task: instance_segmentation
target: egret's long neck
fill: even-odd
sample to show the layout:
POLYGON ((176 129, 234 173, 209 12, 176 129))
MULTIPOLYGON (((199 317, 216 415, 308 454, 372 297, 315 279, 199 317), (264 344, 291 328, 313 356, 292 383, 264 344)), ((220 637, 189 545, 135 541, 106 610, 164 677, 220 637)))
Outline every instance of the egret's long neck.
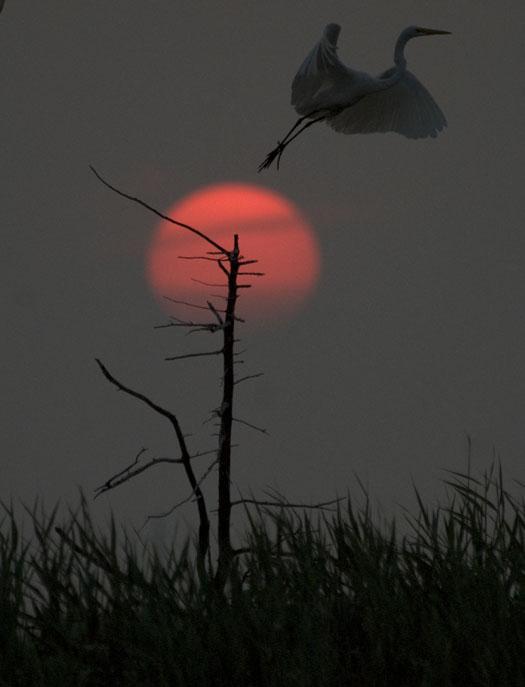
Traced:
POLYGON ((394 61, 396 65, 400 71, 405 71, 407 63, 404 54, 404 50, 407 43, 409 39, 403 31, 398 38, 395 45, 394 56, 394 61))
POLYGON ((381 90, 385 90, 397 84, 404 74, 406 70, 406 60, 404 56, 404 49, 410 37, 406 35, 405 31, 400 34, 400 35, 396 42, 394 53, 394 57, 395 67, 387 71, 388 76, 382 76, 375 85, 381 90))

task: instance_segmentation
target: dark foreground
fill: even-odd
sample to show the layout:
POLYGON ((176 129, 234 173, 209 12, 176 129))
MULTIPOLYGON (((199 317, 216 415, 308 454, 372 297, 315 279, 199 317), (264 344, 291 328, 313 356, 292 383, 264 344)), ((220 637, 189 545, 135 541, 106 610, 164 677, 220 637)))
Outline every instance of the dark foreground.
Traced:
POLYGON ((493 470, 479 481, 454 473, 452 503, 429 512, 418 497, 420 510, 410 537, 397 537, 394 524, 383 534, 372 522, 368 505, 356 514, 349 502, 336 513, 309 516, 299 512, 257 513, 243 544, 252 550, 237 557, 224 595, 219 595, 206 578, 199 580, 190 561, 191 545, 163 557, 111 529, 105 534, 95 531, 85 504, 65 522, 58 523, 56 516, 32 511, 34 536, 30 545, 22 541, 13 512, 6 508, 0 543, 0 685, 49 686, 225 686, 311 687, 333 686, 508 687, 525 685, 525 505, 516 503, 503 488, 500 469, 493 481, 493 470))

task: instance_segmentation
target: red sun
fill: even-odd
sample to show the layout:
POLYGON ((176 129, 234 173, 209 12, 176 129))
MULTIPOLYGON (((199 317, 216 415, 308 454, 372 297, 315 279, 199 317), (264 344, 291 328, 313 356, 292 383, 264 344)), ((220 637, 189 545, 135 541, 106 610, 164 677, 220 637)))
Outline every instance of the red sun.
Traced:
MULTIPOLYGON (((246 276, 239 279, 239 283, 251 283, 253 287, 239 290, 238 313, 252 322, 286 317, 297 311, 312 292, 318 277, 320 266, 319 252, 313 231, 299 210, 288 200, 275 192, 253 185, 238 183, 222 183, 205 187, 192 193, 170 207, 166 214, 205 233, 216 242, 228 249, 233 248, 233 234, 238 233, 240 250, 245 259, 257 259, 257 263, 243 268, 247 271, 263 272, 265 277, 246 276)), ((165 297, 205 306, 209 299, 219 308, 218 295, 226 295, 224 275, 215 262, 206 260, 185 260, 178 256, 203 256, 214 248, 186 230, 163 220, 156 229, 150 246, 147 264, 147 277, 154 294, 170 314, 187 317, 188 313, 165 297), (199 282, 217 285, 209 287, 199 282)), ((194 311, 191 318, 202 320, 194 311)))

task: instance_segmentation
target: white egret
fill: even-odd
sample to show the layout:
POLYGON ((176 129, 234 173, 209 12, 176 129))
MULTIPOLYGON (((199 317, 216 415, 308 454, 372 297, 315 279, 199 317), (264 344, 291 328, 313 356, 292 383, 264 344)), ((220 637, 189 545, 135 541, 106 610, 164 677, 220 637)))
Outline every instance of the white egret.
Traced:
POLYGON ((382 132, 395 132, 410 138, 435 137, 447 124, 445 116, 428 91, 408 69, 403 50, 410 39, 418 37, 451 33, 446 31, 410 26, 403 30, 396 41, 394 52, 394 66, 376 77, 348 67, 341 62, 337 55, 337 42, 341 27, 331 22, 324 30, 321 39, 310 52, 300 67, 293 81, 291 102, 300 117, 285 137, 268 155, 258 170, 270 167, 276 157, 278 166, 285 147, 307 128, 318 122, 324 121, 336 131, 347 134, 382 132))

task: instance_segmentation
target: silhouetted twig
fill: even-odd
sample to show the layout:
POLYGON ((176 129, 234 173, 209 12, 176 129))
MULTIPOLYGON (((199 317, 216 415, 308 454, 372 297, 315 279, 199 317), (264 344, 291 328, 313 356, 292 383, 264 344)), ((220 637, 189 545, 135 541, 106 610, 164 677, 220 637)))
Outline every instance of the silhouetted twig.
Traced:
POLYGON ((268 433, 266 429, 257 426, 244 420, 234 417, 233 416, 233 421, 244 425, 261 433, 268 435, 268 433))
POLYGON ((95 359, 105 377, 120 390, 143 402, 158 413, 166 418, 171 424, 175 432, 181 453, 181 457, 180 461, 183 466, 190 485, 196 492, 200 524, 199 529, 199 553, 201 557, 205 556, 209 545, 209 521, 204 497, 198 486, 196 477, 191 465, 191 457, 187 448, 184 435, 182 431, 177 417, 172 413, 154 402, 145 395, 134 390, 118 381, 109 371, 99 359, 95 359))
POLYGON ((140 474, 153 466, 165 463, 176 464, 181 464, 183 459, 177 459, 162 457, 158 458, 154 458, 139 467, 135 467, 146 449, 142 448, 138 453, 134 461, 128 466, 108 479, 103 485, 95 488, 95 499, 104 493, 119 486, 140 474))
POLYGON ((107 187, 119 195, 140 205, 161 218, 175 225, 185 229, 198 236, 205 241, 218 249, 219 252, 227 257, 229 253, 226 249, 199 230, 191 226, 176 220, 162 213, 142 200, 118 189, 103 178, 101 174, 90 164, 90 169, 99 180, 107 187))
POLYGON ((248 380, 260 377, 264 375, 264 373, 260 372, 262 373, 259 373, 247 375, 238 379, 234 381, 235 385, 236 385, 248 380))
MULTIPOLYGON (((162 518, 167 517, 180 507, 188 502, 193 499, 196 493, 196 489, 193 489, 190 494, 190 495, 174 505, 169 510, 162 513, 148 515, 144 524, 153 519, 158 519, 162 518)), ((217 457, 209 466, 197 483, 196 488, 199 488, 211 471, 218 461, 217 457)))
POLYGON ((223 353, 223 349, 218 349, 218 350, 196 353, 192 353, 174 356, 165 357, 166 362, 167 361, 181 360, 184 359, 202 357, 219 355, 223 353))
POLYGON ((295 508, 300 509, 310 509, 329 510, 327 507, 341 501, 345 498, 340 496, 339 498, 324 502, 313 504, 297 503, 293 503, 286 501, 266 501, 254 499, 241 499, 231 502, 231 507, 242 504, 250 504, 262 506, 273 507, 295 508))

